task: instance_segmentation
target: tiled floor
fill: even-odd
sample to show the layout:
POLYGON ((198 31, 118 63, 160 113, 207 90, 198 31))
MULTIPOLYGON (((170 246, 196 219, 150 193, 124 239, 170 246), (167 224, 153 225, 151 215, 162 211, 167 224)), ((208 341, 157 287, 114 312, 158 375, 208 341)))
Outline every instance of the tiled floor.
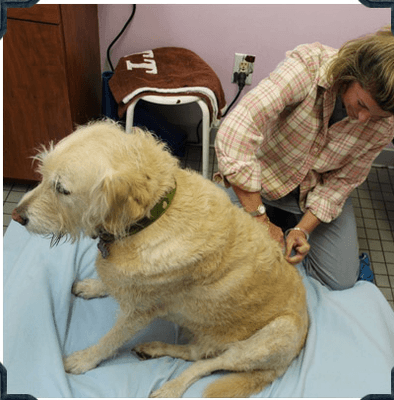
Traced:
MULTIPOLYGON (((357 220, 360 251, 369 254, 375 276, 375 282, 394 309, 394 169, 378 168, 372 168, 367 181, 352 193, 352 198, 357 220)), ((5 233, 7 227, 11 220, 11 212, 25 192, 31 189, 25 185, 12 184, 3 186, 3 232, 5 233)), ((201 147, 195 146, 187 146, 185 157, 181 161, 182 167, 188 167, 201 171, 201 147)), ((210 149, 210 178, 217 169, 217 163, 213 149, 210 149)))
POLYGON ((378 168, 373 167, 366 181, 352 193, 352 199, 355 211, 357 221, 360 252, 365 252, 369 255, 375 276, 375 283, 383 293, 394 310, 394 201, 394 169, 378 168))

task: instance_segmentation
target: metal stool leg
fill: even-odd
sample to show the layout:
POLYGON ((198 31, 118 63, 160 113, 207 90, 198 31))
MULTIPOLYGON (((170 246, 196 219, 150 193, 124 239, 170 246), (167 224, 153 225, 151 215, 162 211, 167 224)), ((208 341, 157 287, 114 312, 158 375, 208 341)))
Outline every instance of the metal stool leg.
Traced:
POLYGON ((139 99, 137 99, 137 100, 133 102, 128 106, 126 114, 126 123, 125 132, 130 134, 133 126, 134 114, 134 110, 137 103, 139 99))
POLYGON ((197 103, 198 103, 201 109, 202 113, 202 176, 208 179, 209 163, 209 155, 210 133, 210 114, 209 109, 207 105, 204 101, 200 99, 197 103))

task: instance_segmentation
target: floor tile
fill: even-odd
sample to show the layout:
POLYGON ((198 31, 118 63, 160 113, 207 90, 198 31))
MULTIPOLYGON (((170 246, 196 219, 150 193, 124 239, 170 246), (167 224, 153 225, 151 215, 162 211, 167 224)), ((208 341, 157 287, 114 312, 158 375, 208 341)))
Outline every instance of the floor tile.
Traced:
POLYGON ((389 278, 387 275, 383 275, 375 274, 375 279, 377 286, 385 288, 391 288, 389 278))
POLYGON ((390 300, 393 301, 394 297, 393 299, 393 294, 391 289, 390 288, 386 288, 382 287, 384 288, 378 286, 380 290, 386 299, 390 301, 390 300))

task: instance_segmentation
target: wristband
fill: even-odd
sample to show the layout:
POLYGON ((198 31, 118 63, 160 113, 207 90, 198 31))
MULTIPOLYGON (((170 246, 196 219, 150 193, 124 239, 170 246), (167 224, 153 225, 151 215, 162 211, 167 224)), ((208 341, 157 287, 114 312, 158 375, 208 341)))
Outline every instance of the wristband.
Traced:
POLYGON ((286 238, 290 232, 291 231, 295 231, 293 230, 300 231, 306 236, 306 240, 309 241, 309 235, 307 231, 302 228, 296 227, 292 228, 291 228, 286 231, 284 235, 285 237, 286 238))

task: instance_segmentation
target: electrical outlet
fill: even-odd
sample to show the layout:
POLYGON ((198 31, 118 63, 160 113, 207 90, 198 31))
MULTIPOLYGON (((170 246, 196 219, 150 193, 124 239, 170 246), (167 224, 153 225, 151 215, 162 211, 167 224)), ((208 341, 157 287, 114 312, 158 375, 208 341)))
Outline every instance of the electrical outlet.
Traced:
POLYGON ((243 72, 247 74, 246 82, 244 82, 248 85, 251 85, 252 81, 252 73, 253 75, 255 56, 253 55, 243 54, 239 53, 235 53, 235 57, 232 78, 232 83, 237 83, 234 78, 234 74, 235 72, 239 73, 243 72))

